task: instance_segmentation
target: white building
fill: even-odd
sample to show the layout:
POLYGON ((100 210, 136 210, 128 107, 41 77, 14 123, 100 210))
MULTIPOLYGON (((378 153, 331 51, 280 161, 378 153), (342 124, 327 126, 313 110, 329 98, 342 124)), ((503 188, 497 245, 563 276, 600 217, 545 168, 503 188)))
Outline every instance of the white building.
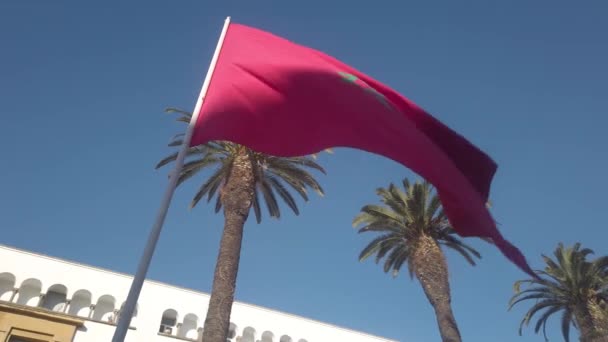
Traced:
MULTIPOLYGON (((132 280, 131 276, 0 245, 0 341, 97 342, 110 341, 115 329, 114 323, 126 298, 132 280)), ((200 341, 202 327, 209 300, 208 294, 153 281, 145 281, 126 341, 131 342, 170 342, 175 340, 200 341)), ((235 302, 232 311, 230 337, 229 341, 234 342, 393 342, 394 341, 245 303, 235 302)))

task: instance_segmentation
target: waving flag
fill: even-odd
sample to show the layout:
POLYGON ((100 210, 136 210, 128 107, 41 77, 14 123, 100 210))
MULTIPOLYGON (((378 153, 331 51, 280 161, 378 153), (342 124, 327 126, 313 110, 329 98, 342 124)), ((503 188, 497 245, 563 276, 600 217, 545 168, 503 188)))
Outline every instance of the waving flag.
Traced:
POLYGON ((525 271, 534 275, 520 251, 502 237, 485 205, 489 194, 491 182, 497 166, 486 154, 412 102, 395 91, 361 72, 319 51, 299 45, 265 31, 238 24, 230 24, 226 32, 194 130, 190 146, 194 146, 214 140, 225 140, 244 145, 259 152, 284 157, 312 154, 331 147, 350 147, 381 155, 397 161, 425 178, 436 187, 447 215, 453 227, 461 236, 491 238, 495 245, 512 261, 525 271))

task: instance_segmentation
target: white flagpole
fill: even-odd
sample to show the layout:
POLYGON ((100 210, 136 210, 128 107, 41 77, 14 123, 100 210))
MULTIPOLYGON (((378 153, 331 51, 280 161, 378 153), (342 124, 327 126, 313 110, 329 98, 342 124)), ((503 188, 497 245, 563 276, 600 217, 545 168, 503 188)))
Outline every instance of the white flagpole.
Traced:
POLYGON ((123 342, 126 336, 134 310, 142 288, 153 254, 161 232, 163 224, 183 166, 186 153, 189 148, 190 143, 196 122, 211 80, 226 33, 230 23, 230 17, 227 17, 222 30, 212 59, 198 98, 190 121, 184 137, 182 145, 175 162, 175 166, 172 173, 153 226, 150 232, 149 237, 135 275, 124 306, 121 310, 112 342, 123 342))

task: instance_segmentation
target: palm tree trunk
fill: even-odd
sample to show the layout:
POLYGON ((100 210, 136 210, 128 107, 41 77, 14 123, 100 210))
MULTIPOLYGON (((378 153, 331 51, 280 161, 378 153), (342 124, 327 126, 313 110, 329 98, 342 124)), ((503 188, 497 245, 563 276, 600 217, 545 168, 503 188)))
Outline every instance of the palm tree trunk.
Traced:
POLYGON ((225 185, 221 192, 221 198, 224 209, 225 222, 218 255, 209 305, 203 329, 203 342, 226 342, 229 330, 231 310, 234 298, 243 234, 243 230, 253 199, 255 182, 251 162, 247 153, 243 150, 236 158, 225 185))
POLYGON ((596 339, 594 326, 593 322, 593 318, 586 304, 582 304, 575 309, 575 317, 578 328, 580 335, 579 340, 582 342, 597 342, 604 341, 606 340, 596 339))
MULTIPOLYGON (((581 321, 585 321, 584 328, 581 327, 581 341, 586 342, 608 342, 608 317, 597 301, 593 299, 588 299, 586 308, 581 308, 580 311, 581 321), (584 334, 582 329, 586 330, 584 334)), ((578 316, 577 321, 578 323, 578 316)))
POLYGON ((417 241, 412 261, 415 275, 420 282, 425 294, 435 311, 437 321, 441 337, 443 342, 461 342, 461 337, 451 306, 451 298, 447 267, 444 255, 436 241, 431 237, 423 234, 417 241))
POLYGON ((608 310, 602 307, 599 301, 594 299, 588 300, 588 305, 590 313, 591 314, 594 326, 600 335, 608 339, 608 310))

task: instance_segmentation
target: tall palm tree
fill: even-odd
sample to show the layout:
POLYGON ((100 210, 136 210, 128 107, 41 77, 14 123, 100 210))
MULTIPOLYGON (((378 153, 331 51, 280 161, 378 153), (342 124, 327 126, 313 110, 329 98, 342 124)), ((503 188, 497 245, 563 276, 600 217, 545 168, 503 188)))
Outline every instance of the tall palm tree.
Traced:
MULTIPOLYGON (((323 196, 323 189, 308 170, 312 169, 325 173, 324 169, 314 160, 315 156, 280 158, 256 152, 244 146, 228 142, 218 141, 201 146, 188 148, 187 158, 178 180, 178 186, 203 170, 214 168, 213 172, 199 188, 190 205, 191 209, 206 196, 208 202, 215 196, 215 213, 219 212, 223 206, 225 221, 215 271, 209 306, 203 329, 203 342, 225 342, 228 336, 231 310, 233 302, 240 256, 244 225, 252 207, 258 224, 262 218, 261 200, 265 203, 270 217, 279 218, 281 214, 277 196, 298 216, 298 206, 288 187, 297 192, 306 202, 308 198, 307 189, 311 189, 323 196)), ((181 110, 171 108, 166 111, 181 114, 177 121, 190 122, 191 114, 181 110)), ((158 162, 156 169, 176 160, 177 152, 158 162)), ((177 135, 168 146, 182 146, 182 135, 177 135)))
POLYGON ((461 341, 461 336, 451 306, 451 298, 447 264, 441 246, 452 249, 461 254, 471 265, 475 265, 475 258, 481 258, 480 254, 457 237, 442 209, 440 200, 429 183, 425 181, 412 184, 405 178, 403 184, 404 192, 392 183, 388 188, 376 189, 383 205, 367 205, 362 208, 360 213, 353 221, 353 227, 363 226, 357 232, 373 232, 381 234, 374 239, 361 251, 359 258, 361 262, 374 254, 377 263, 384 258, 384 272, 391 272, 395 277, 406 262, 411 277, 416 277, 420 282, 426 296, 434 309, 442 340, 452 342, 461 341))
POLYGON ((546 324, 549 317, 561 311, 561 328, 564 339, 568 342, 571 324, 580 331, 580 341, 608 341, 608 312, 605 304, 608 300, 608 256, 600 257, 588 262, 587 257, 593 253, 592 249, 585 248, 581 249, 581 243, 576 243, 573 247, 565 248, 561 242, 554 252, 555 260, 542 254, 546 266, 544 271, 536 271, 543 279, 529 279, 517 281, 514 285, 515 293, 510 302, 509 309, 518 303, 528 300, 534 300, 534 304, 527 312, 521 322, 519 330, 520 336, 523 326, 530 323, 535 314, 543 311, 541 315, 536 321, 535 332, 539 332, 541 327, 546 340, 546 324), (529 286, 524 290, 520 289, 522 284, 529 286))

